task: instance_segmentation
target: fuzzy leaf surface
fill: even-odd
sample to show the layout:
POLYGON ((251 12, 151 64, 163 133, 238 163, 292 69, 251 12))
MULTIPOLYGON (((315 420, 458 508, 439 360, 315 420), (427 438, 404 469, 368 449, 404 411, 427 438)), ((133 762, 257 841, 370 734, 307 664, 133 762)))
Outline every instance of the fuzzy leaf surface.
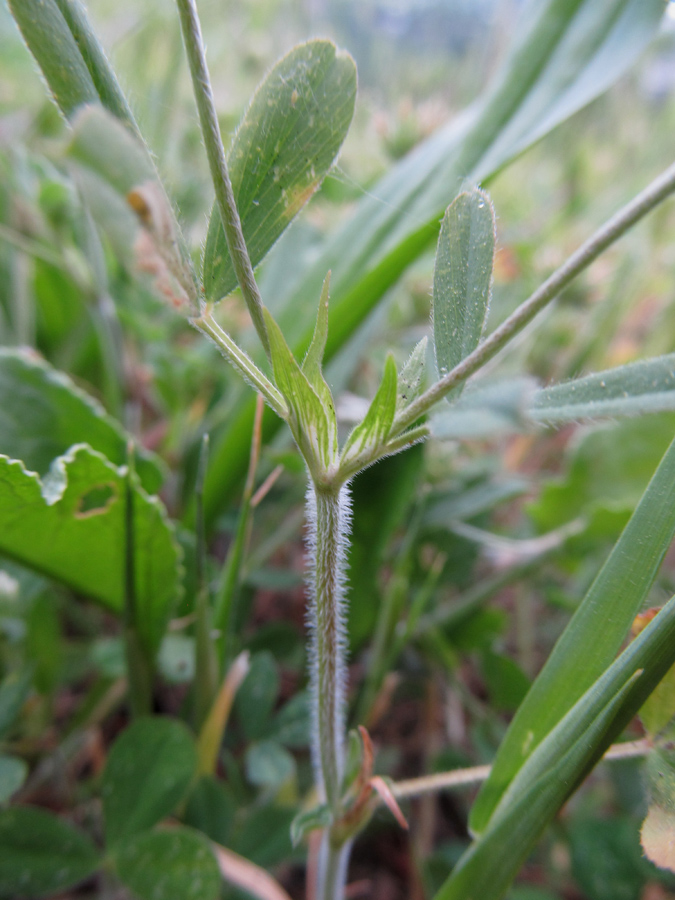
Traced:
MULTIPOLYGON (((56 458, 44 479, 26 469, 22 462, 0 455, 0 552, 31 568, 66 584, 73 589, 119 613, 123 610, 125 591, 125 469, 114 466, 102 455, 86 445, 75 445, 66 455, 56 458)), ((153 654, 157 649, 180 588, 181 554, 162 504, 137 486, 134 492, 134 519, 137 626, 146 649, 153 654)))
POLYGON ((379 387, 362 422, 356 426, 347 439, 342 454, 342 462, 348 462, 353 459, 364 450, 381 446, 389 435, 395 414, 397 401, 397 374, 396 365, 393 357, 390 353, 386 359, 383 377, 379 387))
POLYGON ((219 869, 208 841, 200 833, 184 827, 177 827, 169 830, 143 833, 124 842, 117 850, 115 857, 116 870, 120 878, 139 900, 216 900, 220 895, 221 879, 219 869))
POLYGON ((326 408, 289 348, 281 331, 269 312, 265 308, 264 313, 269 337, 273 371, 277 387, 289 405, 289 425, 308 465, 318 471, 327 467, 334 461, 337 453, 337 426, 333 407, 326 408))
MULTIPOLYGON (((276 64, 258 89, 234 137, 228 157, 231 181, 246 243, 253 265, 257 265, 316 190, 335 160, 352 120, 356 95, 356 69, 352 58, 326 40, 313 40, 297 47, 276 64)), ((204 257, 204 282, 207 299, 217 300, 231 292, 237 285, 219 212, 214 205, 210 220, 204 257)))
POLYGON ((675 353, 636 362, 542 389, 534 394, 528 414, 534 421, 554 424, 604 417, 626 416, 675 410, 675 353))
POLYGON ((450 204, 444 216, 438 242, 433 281, 433 324, 436 361, 439 377, 443 377, 477 347, 482 335, 487 315, 490 298, 494 252, 495 232, 494 210, 487 194, 478 188, 470 192, 462 193, 450 204))

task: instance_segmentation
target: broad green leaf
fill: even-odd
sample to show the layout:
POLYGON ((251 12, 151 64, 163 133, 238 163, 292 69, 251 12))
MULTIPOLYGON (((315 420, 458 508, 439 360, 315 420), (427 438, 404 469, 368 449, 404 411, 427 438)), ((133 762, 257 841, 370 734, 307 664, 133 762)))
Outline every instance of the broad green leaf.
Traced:
POLYGON ((117 875, 139 900, 216 900, 220 895, 221 878, 217 863, 208 841, 202 834, 184 827, 178 827, 168 830, 139 834, 126 841, 117 848, 114 858, 117 875))
POLYGON ((137 719, 126 729, 114 744, 108 758, 102 781, 103 810, 107 845, 111 846, 145 831, 173 812, 177 805, 184 797, 197 769, 197 755, 194 739, 184 725, 177 720, 157 717, 137 719))
POLYGON ((7 803, 15 792, 23 785, 28 773, 28 765, 20 758, 0 753, 0 805, 7 803))
POLYGON ((83 7, 77 0, 11 0, 9 6, 29 48, 39 65, 57 104, 66 118, 71 118, 79 106, 88 103, 100 102, 115 115, 135 128, 132 114, 102 48, 92 30, 83 7))
POLYGON ((575 815, 568 832, 571 855, 571 874, 578 890, 585 900, 633 900, 637 897, 649 896, 650 890, 665 891, 665 884, 657 887, 657 883, 664 880, 643 855, 639 842, 637 824, 632 814, 622 814, 617 808, 609 818, 601 809, 595 814, 589 809, 587 814, 575 815))
POLYGON ((551 730, 601 674, 616 655, 647 595, 675 533, 675 443, 673 441, 615 547, 554 649, 513 720, 501 745, 490 776, 483 786, 471 811, 470 824, 473 831, 479 834, 485 830, 500 799, 525 761, 551 730))
POLYGON ((272 731, 274 738, 287 747, 297 749, 304 749, 310 744, 311 726, 311 716, 310 699, 307 692, 302 691, 293 695, 279 711, 273 722, 272 731))
POLYGON ((428 340, 426 336, 417 343, 410 356, 398 374, 397 391, 397 412, 413 401, 421 391, 426 373, 426 357, 428 340))
POLYGON ((494 211, 487 193, 476 188, 470 192, 461 193, 448 208, 443 219, 437 247, 433 284, 433 323, 436 363, 439 377, 446 375, 478 346, 484 329, 490 299, 495 237, 494 211))
POLYGON ((98 92, 75 39, 55 0, 9 0, 10 9, 30 50, 40 67, 50 90, 57 104, 66 118, 70 118, 82 104, 99 102, 98 92))
POLYGON ((48 812, 33 807, 15 807, 0 811, 0 896, 12 898, 47 897, 72 887, 95 872, 101 862, 99 854, 90 839, 82 832, 48 812))
MULTIPOLYGON (((65 453, 73 444, 85 442, 117 465, 124 464, 130 437, 116 420, 109 416, 97 401, 73 383, 67 375, 55 369, 31 351, 0 347, 0 452, 9 457, 22 460, 28 469, 44 475, 55 458, 65 453)), ((158 458, 139 447, 136 457, 136 468, 144 488, 151 493, 156 493, 160 487, 163 473, 158 458)))
POLYGON ((31 690, 33 678, 33 672, 29 667, 22 670, 10 672, 0 683, 0 739, 4 737, 14 723, 21 709, 31 690))
POLYGON ((245 767, 247 779, 250 783, 259 787, 273 790, 278 788, 286 781, 293 776, 296 770, 294 758, 278 741, 270 739, 251 744, 247 749, 245 757, 245 767))
MULTIPOLYGON (((440 220, 462 181, 483 182, 543 135, 608 88, 631 65, 656 33, 666 6, 663 0, 547 0, 528 5, 514 31, 516 43, 481 101, 414 149, 360 200, 351 216, 333 233, 308 269, 281 284, 274 302, 278 320, 292 347, 301 353, 309 343, 310 319, 326 271, 332 270, 330 327, 326 353, 329 359, 344 345, 410 264, 437 239, 440 220)), ((251 402, 240 409, 214 448, 207 487, 207 517, 211 522, 226 499, 238 487, 247 465, 254 406, 251 402)))
POLYGON ((557 424, 566 422, 604 417, 627 416, 675 410, 675 353, 636 362, 536 391, 527 412, 534 421, 557 424))
POLYGON ((237 803, 232 790, 230 786, 210 775, 202 775, 194 786, 190 793, 185 809, 183 820, 185 824, 203 833, 211 840, 222 845, 228 846, 230 841, 230 835, 237 808, 237 803))
POLYGON ((397 372, 395 362, 392 354, 388 354, 381 383, 362 422, 356 426, 348 437, 342 452, 341 461, 342 465, 355 459, 360 453, 382 446, 389 435, 396 411, 397 395, 397 372))
POLYGON ((295 848, 306 835, 314 830, 326 828, 331 824, 332 816, 330 808, 325 804, 307 811, 302 811, 296 815, 291 824, 291 840, 295 848))
MULTIPOLYGON (((313 40, 295 48, 274 67, 259 87, 234 137, 228 156, 230 177, 246 243, 253 265, 257 265, 315 191, 334 162, 349 128, 353 116, 356 93, 356 69, 352 58, 326 40, 313 40)), ((204 284, 208 300, 217 300, 232 291, 237 285, 218 209, 213 207, 204 255, 204 284)))
POLYGON ((269 312, 265 308, 264 315, 269 338, 274 376, 277 387, 289 405, 289 425, 296 441, 311 471, 316 474, 324 470, 333 463, 337 455, 337 427, 334 408, 326 408, 290 350, 281 331, 269 312))
POLYGON ((675 597, 583 695, 551 731, 525 763, 490 820, 484 833, 473 843, 434 900, 465 900, 469 897, 479 897, 483 900, 497 900, 502 896, 541 832, 611 743, 622 731, 675 659, 675 597))
POLYGON ((248 672, 235 697, 234 703, 243 732, 248 740, 257 740, 269 733, 273 711, 279 692, 279 675, 277 665, 271 653, 262 651, 252 658, 248 672))
MULTIPOLYGON (((67 454, 56 459, 44 479, 26 469, 21 462, 0 455, 0 552, 37 571, 63 582, 80 593, 118 612, 123 611, 125 594, 125 505, 126 471, 113 465, 101 454, 84 445, 75 445, 67 454)), ((157 498, 151 498, 138 486, 134 491, 134 535, 137 613, 137 627, 147 651, 155 653, 180 590, 181 553, 163 507, 157 498)))

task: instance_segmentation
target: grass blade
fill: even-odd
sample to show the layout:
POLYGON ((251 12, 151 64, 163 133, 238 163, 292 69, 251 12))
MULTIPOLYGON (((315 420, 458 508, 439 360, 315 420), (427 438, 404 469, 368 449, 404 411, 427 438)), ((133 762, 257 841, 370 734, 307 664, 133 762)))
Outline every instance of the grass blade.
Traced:
POLYGON ((609 557, 520 707, 501 745, 490 776, 484 785, 471 811, 470 827, 478 835, 485 830, 498 803, 519 769, 544 738, 609 665, 617 653, 646 597, 675 533, 675 441, 667 451, 634 513, 609 557))
POLYGON ((615 737, 620 733, 671 666, 675 658, 675 598, 672 598, 657 617, 585 693, 525 764, 513 785, 513 790, 496 811, 485 832, 469 849, 434 900, 465 900, 469 897, 479 897, 483 900, 500 900, 538 837, 567 798, 600 758, 615 737))

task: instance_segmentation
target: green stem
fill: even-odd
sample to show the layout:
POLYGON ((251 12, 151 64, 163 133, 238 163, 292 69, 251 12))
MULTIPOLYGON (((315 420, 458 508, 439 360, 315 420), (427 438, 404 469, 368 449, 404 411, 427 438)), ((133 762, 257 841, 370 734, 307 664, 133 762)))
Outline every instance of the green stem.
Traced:
POLYGON ((254 275, 253 268, 247 249, 230 179, 216 111, 210 79, 206 62, 205 51, 195 0, 177 0, 182 32, 189 64, 202 132, 217 203, 229 251, 237 278, 254 325, 269 360, 270 356, 270 346, 263 314, 263 303, 254 275))
POLYGON ((212 705, 217 689, 217 676, 216 661, 211 634, 211 612, 206 567, 207 552, 203 510, 203 495, 209 443, 208 435, 205 434, 202 441, 195 489, 196 503, 196 575, 197 589, 195 607, 196 620, 195 631, 195 690, 194 717, 196 730, 200 729, 212 705))
POLYGON ((207 308, 200 316, 189 320, 190 324, 211 340, 230 363, 253 388, 264 398, 266 402, 282 419, 286 419, 288 415, 288 407, 280 392, 258 368, 250 358, 218 324, 207 308))
POLYGON ((135 530, 133 478, 134 474, 134 456, 133 447, 130 443, 127 453, 127 474, 125 488, 125 600, 123 620, 124 624, 124 638, 131 710, 134 717, 150 714, 152 707, 152 687, 153 677, 152 664, 142 643, 138 630, 135 569, 135 530))
POLYGON ((242 505, 238 520, 235 538, 229 550, 223 571, 220 589, 216 600, 214 618, 215 629, 220 633, 219 646, 219 658, 221 675, 226 672, 233 657, 233 627, 240 588, 242 567, 250 533, 253 508, 253 494, 262 438, 262 426, 263 406, 262 399, 259 395, 257 401, 248 471, 242 498, 242 505))
POLYGON ((607 222, 587 241, 491 334, 459 364, 397 415, 390 434, 395 436, 413 424, 444 396, 478 370, 495 355, 567 286, 575 278, 636 223, 675 191, 675 164, 673 164, 607 222))
POLYGON ((328 831, 323 837, 318 863, 318 880, 316 888, 316 900, 343 900, 349 857, 351 849, 351 841, 347 841, 338 848, 332 845, 328 831))
POLYGON ((369 728, 369 717, 376 697, 386 673, 385 662, 388 656, 388 648, 393 635, 410 586, 410 572, 412 564, 411 552, 415 543, 421 518, 421 508, 417 508, 402 545, 397 552, 395 567, 378 608, 378 613, 372 645, 369 654, 365 680, 356 710, 355 722, 364 724, 369 728))
MULTIPOLYGON (((311 629, 311 679, 312 687, 313 751, 316 779, 332 812, 333 823, 341 815, 341 785, 344 769, 345 719, 346 651, 344 600, 345 578, 345 554, 349 523, 349 498, 347 486, 329 488, 310 487, 307 501, 309 529, 310 583, 311 599, 309 617, 311 629)), ((348 844, 334 846, 328 829, 324 835, 318 866, 316 900, 342 900, 349 849, 348 844)))

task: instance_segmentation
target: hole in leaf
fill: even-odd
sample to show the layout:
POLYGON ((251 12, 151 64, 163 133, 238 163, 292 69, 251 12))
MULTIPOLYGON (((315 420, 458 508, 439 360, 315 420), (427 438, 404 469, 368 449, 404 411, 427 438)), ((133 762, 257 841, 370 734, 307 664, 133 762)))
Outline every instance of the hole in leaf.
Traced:
POLYGON ((93 487, 82 495, 78 501, 77 510, 75 514, 76 518, 85 518, 105 513, 112 503, 117 499, 118 492, 116 483, 110 482, 93 487))

